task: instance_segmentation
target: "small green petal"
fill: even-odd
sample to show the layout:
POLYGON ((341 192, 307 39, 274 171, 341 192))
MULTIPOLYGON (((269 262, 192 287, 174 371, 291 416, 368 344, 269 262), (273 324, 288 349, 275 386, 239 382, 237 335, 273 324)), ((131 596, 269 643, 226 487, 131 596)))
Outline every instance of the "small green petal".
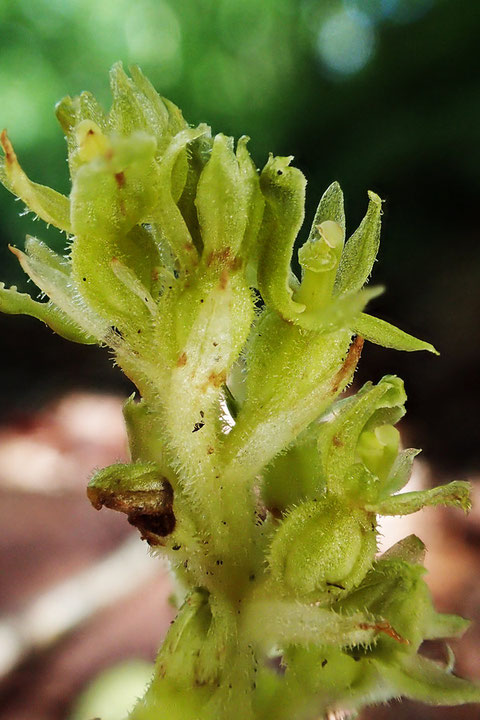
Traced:
POLYGON ((56 306, 89 336, 93 336, 99 341, 105 341, 110 334, 110 326, 106 323, 87 306, 81 300, 69 275, 65 273, 65 266, 60 263, 58 257, 51 251, 46 252, 44 244, 33 238, 28 238, 26 245, 27 254, 15 248, 10 248, 19 261, 23 269, 33 281, 50 299, 56 306))
POLYGON ((332 221, 339 224, 345 233, 345 218, 343 193, 338 182, 333 182, 324 193, 320 201, 315 215, 310 234, 309 239, 311 239, 315 236, 316 228, 322 223, 326 221, 332 221))
POLYGON ((368 645, 374 640, 376 632, 369 616, 359 611, 346 616, 312 604, 303 604, 296 601, 268 599, 251 602, 244 622, 250 637, 256 638, 257 643, 284 647, 291 645, 309 646, 320 642, 325 646, 347 647, 353 645, 368 645))
POLYGON ((257 287, 257 270, 259 250, 258 236, 263 218, 265 202, 260 186, 259 174, 247 149, 248 137, 243 136, 238 140, 236 154, 246 194, 248 211, 247 222, 241 253, 247 268, 247 279, 253 286, 257 287))
POLYGON ((417 536, 412 534, 399 541, 389 548, 386 552, 382 554, 380 560, 398 560, 415 565, 423 565, 426 552, 426 548, 424 542, 417 536))
POLYGON ((381 218, 381 206, 382 202, 378 195, 369 190, 368 196, 370 200, 367 212, 359 227, 347 242, 342 255, 335 283, 335 290, 337 294, 359 290, 365 283, 369 277, 379 249, 381 218))
POLYGON ((392 695, 402 696, 432 705, 458 705, 468 703, 480 703, 480 687, 466 680, 457 677, 435 662, 419 655, 403 657, 401 665, 397 666, 387 666, 382 663, 377 663, 382 669, 382 676, 388 680, 392 688, 392 695))
POLYGON ((423 491, 404 493, 392 496, 388 499, 382 501, 375 506, 367 507, 381 515, 404 515, 413 513, 427 506, 450 506, 459 508, 466 512, 470 511, 471 505, 470 495, 471 487, 469 482, 455 481, 446 485, 423 491))
POLYGON ((365 339, 373 343, 389 348, 410 352, 424 350, 431 352, 438 355, 438 351, 429 343, 420 340, 399 329, 385 321, 366 314, 361 314, 356 321, 354 325, 354 331, 365 339))
POLYGON ((470 621, 459 616, 451 614, 437 613, 432 610, 431 616, 426 619, 425 634, 425 638, 430 640, 461 637, 471 625, 470 621))
POLYGON ((173 253, 177 257, 180 269, 187 272, 198 263, 198 253, 188 228, 172 192, 173 173, 179 156, 191 142, 202 135, 210 133, 206 125, 195 129, 184 130, 174 137, 161 159, 158 175, 157 200, 156 206, 152 210, 148 220, 158 224, 173 253))
POLYGON ((421 451, 418 449, 411 448, 400 452, 396 458, 392 466, 388 477, 382 487, 380 497, 384 498, 400 490, 406 485, 410 478, 412 471, 414 459, 421 451))
POLYGON ((12 145, 4 129, 1 134, 1 142, 5 155, 0 160, 0 181, 8 190, 21 199, 31 211, 46 222, 66 232, 71 232, 70 215, 70 204, 68 198, 49 187, 32 182, 23 171, 18 161, 12 145))
POLYGON ((15 287, 5 288, 4 284, 0 282, 0 311, 9 314, 22 314, 37 318, 43 322, 55 332, 62 337, 71 341, 84 344, 93 344, 97 343, 97 339, 87 333, 81 328, 56 306, 49 302, 43 303, 34 301, 29 295, 17 292, 15 287))

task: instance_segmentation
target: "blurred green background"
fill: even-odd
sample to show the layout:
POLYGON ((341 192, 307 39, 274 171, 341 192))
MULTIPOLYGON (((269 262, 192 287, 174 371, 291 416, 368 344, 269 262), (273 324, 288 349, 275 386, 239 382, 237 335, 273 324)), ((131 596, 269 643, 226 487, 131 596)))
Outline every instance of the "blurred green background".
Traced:
MULTIPOLYGON (((375 189, 385 200, 383 245, 373 280, 387 285, 388 292, 375 302, 375 313, 434 343, 442 353, 440 359, 367 347, 358 377, 359 382, 393 371, 405 377, 409 396, 408 440, 423 448, 440 475, 477 472, 480 458, 477 426, 480 292, 480 248, 477 209, 480 186, 480 11, 478 0, 134 0, 0 0, 0 125, 7 127, 21 162, 32 178, 68 193, 68 179, 63 138, 52 111, 63 95, 90 89, 108 107, 108 70, 115 60, 139 64, 161 93, 176 101, 190 122, 207 121, 215 131, 252 136, 250 148, 260 167, 269 152, 293 156, 308 178, 308 220, 323 189, 335 178, 343 184, 350 231, 356 227, 367 205, 366 189, 375 189)), ((30 318, 1 317, 3 387, 1 417, 5 421, 28 411, 59 391, 75 386, 129 391, 128 382, 112 369, 107 354, 95 348, 70 345, 30 318)), ((29 290, 6 243, 21 245, 26 233, 34 234, 60 248, 65 238, 21 213, 22 207, 3 189, 0 193, 2 243, 0 251, 1 279, 29 290)))

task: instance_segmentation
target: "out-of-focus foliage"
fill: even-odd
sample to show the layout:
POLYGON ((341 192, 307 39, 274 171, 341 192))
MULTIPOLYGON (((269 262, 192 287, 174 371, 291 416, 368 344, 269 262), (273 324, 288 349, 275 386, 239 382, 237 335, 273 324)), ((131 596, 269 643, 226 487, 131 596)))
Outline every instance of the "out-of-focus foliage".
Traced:
MULTIPOLYGON (((134 3, 124 0, 63 0, 40 0, 36 1, 3 2, 0 11, 2 39, 0 74, 1 125, 6 126, 32 174, 67 191, 67 175, 60 160, 62 148, 50 119, 53 106, 67 87, 72 95, 89 86, 96 96, 107 102, 105 71, 115 60, 140 64, 158 89, 179 101, 188 119, 195 123, 201 117, 237 136, 245 132, 254 138, 252 146, 260 164, 267 149, 285 147, 302 126, 315 119, 317 135, 325 125, 325 91, 330 85, 338 94, 339 84, 374 63, 383 27, 414 21, 429 11, 434 0, 322 0, 230 0, 139 0, 134 3)), ((4 227, 7 237, 17 242, 25 227, 2 199, 4 227)), ((2 258, 7 270, 14 273, 12 261, 2 258)), ((327 114, 332 112, 331 100, 327 114)))

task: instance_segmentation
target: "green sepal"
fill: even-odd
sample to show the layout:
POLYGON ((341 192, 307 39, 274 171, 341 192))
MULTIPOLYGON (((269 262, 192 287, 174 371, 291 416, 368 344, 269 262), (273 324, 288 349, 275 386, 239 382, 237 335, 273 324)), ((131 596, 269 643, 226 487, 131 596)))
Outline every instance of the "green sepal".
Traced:
POLYGON ((129 78, 123 69, 122 62, 117 62, 110 71, 110 82, 113 99, 113 103, 108 118, 109 125, 112 131, 127 136, 137 131, 153 132, 158 142, 160 142, 168 126, 168 112, 160 97, 138 67, 131 68, 133 80, 129 78))
POLYGON ((157 657, 155 668, 155 673, 164 678, 169 678, 178 689, 187 689, 206 684, 202 673, 202 664, 200 658, 205 647, 212 620, 212 615, 208 600, 208 594, 202 590, 196 589, 186 599, 167 635, 157 657))
POLYGON ((19 261, 23 269, 33 281, 50 299, 52 303, 56 306, 88 335, 96 338, 98 342, 104 342, 110 345, 112 340, 110 326, 100 317, 81 301, 70 276, 65 271, 65 266, 56 255, 41 242, 35 238, 27 237, 25 253, 15 248, 10 248, 19 261))
POLYGON ((368 614, 361 612, 355 612, 348 615, 335 612, 331 609, 323 608, 311 603, 306 604, 291 600, 269 598, 268 600, 258 600, 251 602, 244 620, 244 628, 257 644, 266 648, 277 647, 285 648, 292 645, 307 647, 318 644, 320 637, 322 645, 335 647, 368 646, 375 641, 377 632, 368 614))
POLYGON ((197 209, 195 203, 199 178, 211 154, 213 140, 209 132, 206 132, 190 142, 184 152, 179 155, 187 160, 187 172, 181 196, 178 199, 177 204, 180 210, 198 254, 202 255, 203 243, 200 230, 197 209))
POLYGON ((394 495, 387 499, 383 500, 374 506, 366 506, 367 509, 374 511, 381 515, 404 515, 416 512, 424 507, 431 506, 450 506, 459 508, 466 512, 470 511, 471 505, 470 497, 471 487, 470 483, 462 481, 455 481, 446 485, 423 491, 410 492, 394 495))
POLYGON ((169 99, 161 96, 161 100, 166 106, 168 114, 168 133, 173 136, 190 127, 183 117, 182 111, 169 99))
MULTIPOLYGON (((157 195, 157 201, 147 221, 160 225, 162 234, 165 238, 178 262, 180 271, 191 271, 198 263, 198 253, 186 222, 183 216, 172 191, 174 184, 174 176, 177 160, 191 142, 203 135, 209 135, 210 129, 203 125, 195 129, 183 130, 174 137, 164 152, 159 165, 157 195)), ((184 178, 185 184, 188 176, 188 169, 184 178)))
POLYGON ((340 262, 335 283, 335 293, 339 294, 359 290, 365 283, 369 277, 379 249, 381 220, 381 210, 382 200, 373 192, 369 190, 369 205, 366 214, 359 227, 346 243, 340 262))
POLYGON ((396 560, 405 562, 412 565, 424 565, 426 553, 426 546, 418 536, 412 534, 402 539, 386 550, 378 560, 385 561, 396 560))
POLYGON ((4 284, 0 282, 0 311, 9 314, 21 314, 28 315, 42 321, 56 333, 62 337, 73 342, 85 344, 97 344, 97 339, 83 330, 63 312, 51 302, 39 302, 35 301, 27 294, 17 292, 16 287, 5 288, 4 284))
POLYGON ((387 665, 381 662, 377 663, 384 680, 389 684, 391 696, 401 696, 432 705, 446 705, 453 706, 468 703, 480 703, 480 686, 454 675, 441 665, 420 655, 404 657, 399 665, 387 665))
MULTIPOLYGON (((85 135, 84 151, 88 160, 79 167, 74 177, 71 194, 71 216, 72 230, 77 236, 86 235, 99 239, 127 233, 135 224, 147 220, 155 204, 159 179, 157 167, 154 158, 156 150, 156 142, 153 136, 138 131, 127 138, 120 137, 109 141, 109 146, 105 148, 100 144, 92 150, 88 149, 86 143, 91 142, 91 135, 85 135)), ((99 143, 104 141, 99 135, 99 143)))
POLYGON ((345 233, 345 222, 344 199, 342 190, 338 182, 335 181, 328 187, 322 196, 316 211, 309 237, 310 240, 317 236, 317 227, 322 223, 326 221, 332 221, 338 223, 345 233))
POLYGON ((450 638, 457 638, 462 637, 471 624, 470 620, 451 614, 432 612, 431 616, 426 619, 424 630, 424 636, 426 640, 432 640, 450 638))
POLYGON ((378 618, 378 627, 381 632, 375 647, 365 651, 352 651, 357 658, 375 659, 393 666, 401 662, 405 656, 414 656, 425 639, 457 636, 462 634, 468 625, 463 619, 449 615, 443 616, 435 611, 430 593, 424 580, 425 570, 422 565, 424 552, 423 543, 413 535, 396 545, 380 557, 358 588, 339 602, 339 611, 349 613, 359 610, 370 613, 373 617, 378 618))
POLYGON ((246 398, 237 417, 236 424, 226 439, 225 447, 228 458, 233 458, 239 472, 238 462, 242 467, 241 473, 256 475, 278 453, 286 447, 327 408, 351 381, 360 355, 361 345, 357 342, 351 343, 351 333, 344 329, 326 334, 306 331, 284 320, 273 310, 266 309, 255 325, 248 344, 246 353, 247 371, 245 382, 246 398))
POLYGON ((113 272, 118 279, 128 290, 139 298, 145 305, 153 317, 155 316, 157 307, 155 302, 149 291, 141 281, 135 272, 129 267, 117 258, 115 256, 111 261, 111 267, 113 272))
POLYGON ((117 327, 132 343, 140 328, 145 336, 150 330, 152 314, 155 310, 150 293, 154 273, 160 262, 158 251, 151 234, 141 226, 136 225, 127 233, 103 237, 100 242, 98 236, 82 235, 76 237, 72 246, 72 276, 80 294, 88 305, 111 325, 117 327), (138 297, 142 286, 148 291, 144 297, 138 297))
POLYGON ((363 313, 357 318, 353 328, 354 331, 368 341, 384 347, 408 352, 424 350, 431 352, 438 355, 438 351, 429 343, 420 340, 399 329, 387 322, 378 318, 363 313))
POLYGON ((247 149, 248 137, 243 135, 237 142, 236 155, 247 201, 247 222, 241 250, 241 255, 246 266, 247 281, 253 286, 258 287, 257 272, 259 252, 258 234, 262 223, 265 205, 265 199, 261 191, 259 174, 247 149))
POLYGON ((73 98, 67 96, 56 104, 56 115, 67 140, 68 159, 70 174, 73 181, 79 167, 85 163, 83 148, 86 132, 93 136, 94 143, 106 146, 108 142, 104 133, 108 133, 108 120, 103 110, 97 100, 91 93, 85 91, 73 98))
POLYGON ((408 483, 411 475, 415 458, 422 450, 411 448, 399 452, 392 465, 389 475, 382 485, 379 498, 383 499, 390 495, 399 491, 408 483))
POLYGON ((108 122, 112 131, 127 136, 139 130, 154 134, 158 144, 159 152, 163 151, 172 136, 189 127, 179 108, 170 101, 160 96, 137 65, 129 68, 132 78, 129 78, 123 69, 122 63, 118 62, 112 68, 110 74, 110 81, 113 98, 113 103, 108 118, 108 122))
POLYGON ((69 199, 60 193, 46 186, 30 181, 18 162, 15 152, 5 130, 3 130, 0 137, 5 156, 0 158, 0 182, 12 193, 21 199, 31 211, 47 223, 67 232, 71 232, 69 199))
POLYGON ((260 252, 258 270, 258 279, 259 289, 266 304, 288 321, 292 321, 305 309, 304 305, 296 302, 292 299, 293 291, 298 283, 291 270, 291 261, 294 243, 304 219, 305 190, 306 182, 304 175, 298 169, 289 167, 292 157, 275 157, 271 155, 260 176, 260 186, 265 199, 265 209, 259 235, 260 252))
POLYGON ((246 189, 233 148, 233 139, 219 133, 214 139, 210 158, 206 164, 199 178, 195 202, 203 245, 203 254, 208 265, 217 257, 225 256, 232 262, 238 253, 245 233, 247 217, 247 196, 246 189))

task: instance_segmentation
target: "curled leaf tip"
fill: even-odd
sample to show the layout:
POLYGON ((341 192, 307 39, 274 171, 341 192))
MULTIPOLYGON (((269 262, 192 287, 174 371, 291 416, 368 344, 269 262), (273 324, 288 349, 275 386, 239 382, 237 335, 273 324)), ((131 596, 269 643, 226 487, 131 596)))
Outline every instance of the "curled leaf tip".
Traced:
POLYGON ((5 154, 5 157, 8 164, 11 165, 17 160, 16 155, 11 142, 8 137, 7 130, 3 129, 0 135, 0 141, 5 154))

